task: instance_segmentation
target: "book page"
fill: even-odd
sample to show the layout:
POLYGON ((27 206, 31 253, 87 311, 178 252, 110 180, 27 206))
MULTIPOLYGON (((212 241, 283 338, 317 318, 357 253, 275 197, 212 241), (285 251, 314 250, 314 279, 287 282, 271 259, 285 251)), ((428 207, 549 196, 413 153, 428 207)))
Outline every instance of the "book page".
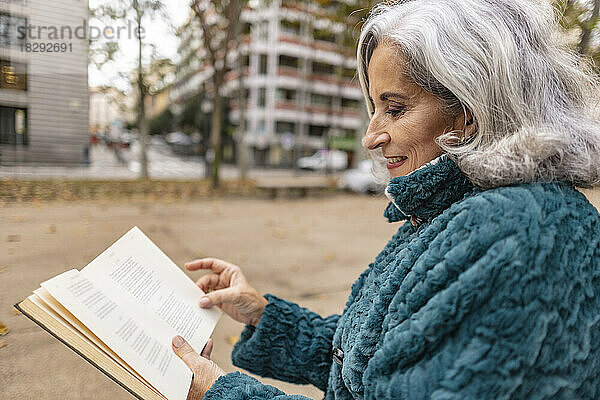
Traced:
POLYGON ((61 305, 44 289, 41 288, 34 291, 34 295, 31 295, 27 298, 34 304, 59 323, 63 328, 68 330, 89 344, 89 346, 95 347, 101 351, 113 360, 120 366, 133 378, 138 380, 159 396, 164 397, 154 388, 140 375, 134 370, 111 349, 99 339, 86 327, 61 305))
POLYGON ((40 284, 55 299, 91 331, 164 396, 171 400, 185 400, 191 383, 192 373, 182 360, 178 358, 172 350, 170 341, 165 342, 154 335, 153 327, 146 325, 136 317, 135 313, 120 304, 77 270, 71 270, 40 284))
POLYGON ((80 336, 94 345, 105 353, 142 382, 146 383, 151 388, 153 387, 140 375, 134 370, 117 354, 103 342, 87 327, 57 301, 51 295, 45 288, 41 288, 34 290, 34 295, 28 297, 32 302, 63 324, 66 324, 80 336))
POLYGON ((121 306, 125 307, 147 326, 152 326, 157 338, 166 343, 171 343, 172 338, 177 335, 184 337, 196 352, 200 354, 222 313, 217 307, 202 309, 199 305, 199 300, 204 294, 186 274, 181 270, 148 238, 135 226, 82 270, 81 274, 93 282, 121 306))

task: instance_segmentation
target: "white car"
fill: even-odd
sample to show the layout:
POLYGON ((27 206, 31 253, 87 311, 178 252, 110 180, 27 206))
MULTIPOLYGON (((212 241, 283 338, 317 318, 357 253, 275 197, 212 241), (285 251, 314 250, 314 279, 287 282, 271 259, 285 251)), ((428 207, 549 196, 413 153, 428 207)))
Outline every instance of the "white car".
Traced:
POLYGON ((338 189, 348 190, 361 193, 382 193, 385 189, 386 185, 384 184, 377 183, 371 171, 372 167, 372 161, 368 159, 360 162, 358 168, 345 171, 338 183, 338 189))
POLYGON ((311 156, 298 158, 297 165, 300 169, 315 170, 344 170, 347 166, 347 156, 345 152, 337 150, 320 150, 311 156))

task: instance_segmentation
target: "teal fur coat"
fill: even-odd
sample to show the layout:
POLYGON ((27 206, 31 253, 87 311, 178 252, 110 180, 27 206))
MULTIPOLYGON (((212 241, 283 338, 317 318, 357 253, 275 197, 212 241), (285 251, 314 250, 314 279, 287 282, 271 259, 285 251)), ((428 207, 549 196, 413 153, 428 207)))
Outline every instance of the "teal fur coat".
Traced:
MULTIPOLYGON (((600 400, 600 217, 596 209, 574 187, 558 182, 515 185, 482 191, 472 186, 453 161, 444 156, 406 176, 391 179, 385 194, 392 200, 384 214, 391 223, 406 220, 381 252, 354 283, 343 313, 325 318, 295 304, 267 293, 268 304, 257 326, 246 326, 232 352, 233 364, 255 374, 298 384, 312 384, 324 391, 326 400, 357 399, 457 400, 508 399, 539 400, 543 399, 600 400)), ((233 400, 250 399, 292 400, 306 397, 286 394, 243 373, 235 372, 219 377, 203 399, 233 400)))

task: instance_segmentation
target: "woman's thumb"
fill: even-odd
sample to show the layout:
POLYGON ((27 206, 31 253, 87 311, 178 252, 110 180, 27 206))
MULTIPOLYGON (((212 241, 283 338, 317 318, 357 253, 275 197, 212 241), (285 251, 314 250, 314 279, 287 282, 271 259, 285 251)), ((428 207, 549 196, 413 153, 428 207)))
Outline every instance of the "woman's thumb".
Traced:
POLYGON ((180 336, 175 336, 172 341, 172 346, 174 351, 179 358, 181 358, 190 369, 190 370, 195 371, 196 367, 200 365, 199 359, 200 357, 185 340, 180 336))
POLYGON ((214 305, 219 305, 225 303, 233 302, 236 296, 238 296, 238 291, 233 288, 227 288, 223 289, 215 290, 207 294, 200 299, 199 303, 201 307, 205 308, 210 307, 214 305))

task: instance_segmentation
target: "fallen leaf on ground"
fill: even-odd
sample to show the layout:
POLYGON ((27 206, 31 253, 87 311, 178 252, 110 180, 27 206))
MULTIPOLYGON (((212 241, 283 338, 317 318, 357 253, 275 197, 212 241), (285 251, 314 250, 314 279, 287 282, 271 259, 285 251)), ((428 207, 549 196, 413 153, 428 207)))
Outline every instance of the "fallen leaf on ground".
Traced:
POLYGON ((21 236, 19 235, 8 235, 7 240, 9 243, 20 242, 21 240, 21 236))
POLYGON ((4 336, 4 335, 8 334, 9 331, 6 325, 0 323, 0 336, 4 336))
POLYGON ((0 266, 0 273, 2 273, 6 271, 6 267, 2 266, 0 266))
POLYGON ((232 336, 226 337, 226 340, 229 344, 234 345, 239 341, 239 335, 235 336, 232 336))
POLYGON ((288 237, 288 233, 284 230, 280 229, 275 229, 272 233, 273 237, 279 239, 284 239, 288 237))
POLYGON ((2 348, 6 346, 6 342, 4 340, 0 340, 0 348, 2 348))
POLYGON ((333 262, 336 258, 335 254, 331 253, 327 253, 329 254, 324 255, 323 260, 326 262, 333 262))
POLYGON ((56 233, 56 225, 52 224, 52 225, 47 226, 45 232, 48 234, 52 234, 56 233))

